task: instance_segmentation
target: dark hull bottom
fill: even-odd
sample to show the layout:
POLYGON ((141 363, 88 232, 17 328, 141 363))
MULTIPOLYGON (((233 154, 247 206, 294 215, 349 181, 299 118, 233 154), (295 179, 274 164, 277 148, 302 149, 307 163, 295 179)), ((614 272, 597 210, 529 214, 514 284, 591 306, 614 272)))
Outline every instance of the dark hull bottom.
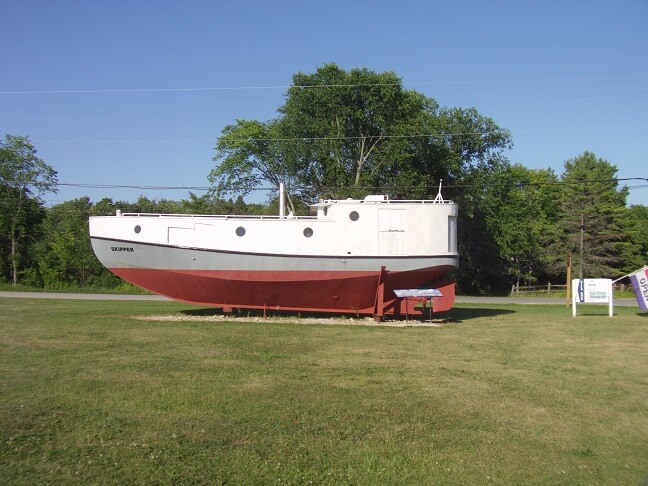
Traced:
MULTIPOLYGON (((360 314, 379 316, 388 314, 416 313, 414 301, 410 300, 406 310, 404 301, 395 297, 393 289, 415 288, 438 279, 452 269, 448 268, 427 269, 419 271, 397 272, 380 271, 374 272, 275 271, 215 271, 121 268, 110 268, 112 272, 133 284, 177 300, 215 307, 221 307, 226 311, 236 308, 267 309, 360 314)), ((449 310, 454 303, 454 283, 444 282, 432 286, 442 289, 444 297, 434 299, 434 312, 449 310)))

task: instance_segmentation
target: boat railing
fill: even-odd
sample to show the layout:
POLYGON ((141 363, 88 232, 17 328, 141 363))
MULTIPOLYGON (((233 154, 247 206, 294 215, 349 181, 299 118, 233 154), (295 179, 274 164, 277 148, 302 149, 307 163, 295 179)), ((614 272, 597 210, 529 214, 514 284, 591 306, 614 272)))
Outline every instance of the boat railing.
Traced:
MULTIPOLYGON (((132 217, 185 218, 206 218, 222 220, 236 219, 241 220, 305 220, 322 219, 316 215, 303 216, 287 215, 219 215, 193 214, 176 214, 156 213, 134 212, 125 212, 117 211, 117 216, 132 217)), ((371 205, 376 204, 380 205, 405 204, 430 204, 437 205, 454 204, 454 200, 447 200, 442 198, 439 194, 435 199, 417 200, 394 200, 386 198, 380 201, 364 200, 323 200, 317 204, 328 206, 335 204, 341 205, 350 204, 366 204, 371 205)))
POLYGON ((281 220, 279 219, 288 220, 310 220, 317 219, 317 216, 286 216, 282 217, 277 215, 215 215, 193 214, 175 214, 153 213, 120 213, 119 216, 126 217, 141 217, 174 218, 205 218, 223 220, 228 220, 232 219, 241 220, 281 220))
POLYGON ((392 204, 454 204, 454 200, 444 199, 438 197, 433 200, 429 199, 423 200, 395 200, 390 199, 382 201, 345 200, 322 200, 321 203, 330 205, 335 204, 376 204, 380 205, 387 204, 387 205, 392 204))
POLYGON ((386 194, 378 194, 368 195, 362 200, 351 199, 351 198, 344 200, 338 200, 330 199, 320 200, 320 204, 332 205, 333 204, 404 204, 402 203, 411 204, 454 204, 454 200, 447 200, 442 197, 442 180, 440 180, 437 194, 435 198, 431 200, 430 199, 420 200, 393 200, 386 194))
POLYGON ((454 204, 453 200, 440 199, 437 199, 433 200, 393 200, 387 201, 385 202, 392 203, 402 203, 435 204, 454 204))

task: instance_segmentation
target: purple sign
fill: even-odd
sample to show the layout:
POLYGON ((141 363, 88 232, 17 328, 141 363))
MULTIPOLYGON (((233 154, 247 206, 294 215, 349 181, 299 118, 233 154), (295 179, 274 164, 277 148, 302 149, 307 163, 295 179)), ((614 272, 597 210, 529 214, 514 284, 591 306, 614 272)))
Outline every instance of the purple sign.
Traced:
POLYGON ((642 269, 637 271, 630 275, 630 279, 636 296, 638 301, 639 307, 643 310, 648 310, 648 265, 642 269))

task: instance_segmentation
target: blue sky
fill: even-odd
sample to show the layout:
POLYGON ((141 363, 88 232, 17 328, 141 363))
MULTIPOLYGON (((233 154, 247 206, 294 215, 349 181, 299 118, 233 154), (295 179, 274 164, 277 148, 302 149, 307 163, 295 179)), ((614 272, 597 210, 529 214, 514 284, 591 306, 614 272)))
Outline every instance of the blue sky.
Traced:
MULTIPOLYGON (((447 107, 472 107, 512 132, 514 147, 506 153, 510 161, 532 168, 552 168, 560 175, 564 162, 587 150, 617 166, 619 178, 648 177, 648 4, 645 0, 591 1, 219 1, 206 2, 190 1, 28 1, 0 0, 0 134, 28 135, 45 161, 56 169, 61 183, 154 186, 207 187, 207 175, 214 166, 214 145, 224 126, 238 119, 268 120, 275 117, 294 72, 313 72, 328 61, 347 69, 363 67, 379 72, 392 70, 402 77, 405 87, 422 92, 447 107)), ((150 198, 186 199, 188 190, 61 187, 58 194, 45 196, 49 205, 86 195, 93 199, 135 200, 141 193, 150 198)), ((630 181, 629 203, 648 205, 648 181, 630 181)))

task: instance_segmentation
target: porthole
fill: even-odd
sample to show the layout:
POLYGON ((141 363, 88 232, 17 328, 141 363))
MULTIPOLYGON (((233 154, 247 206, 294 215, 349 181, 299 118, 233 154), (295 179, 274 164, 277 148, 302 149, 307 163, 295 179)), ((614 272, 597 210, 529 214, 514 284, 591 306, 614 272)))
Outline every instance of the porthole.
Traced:
POLYGON ((134 227, 134 231, 137 235, 138 234, 141 232, 141 226, 137 225, 134 227))
POLYGON ((350 220, 353 221, 357 221, 359 218, 359 213, 356 211, 352 211, 349 215, 350 220))
POLYGON ((313 236, 313 232, 312 228, 308 227, 303 230, 303 232, 304 236, 308 238, 312 237, 313 236))
POLYGON ((237 236, 241 237, 245 235, 246 231, 244 227, 240 226, 236 228, 235 232, 237 236))

